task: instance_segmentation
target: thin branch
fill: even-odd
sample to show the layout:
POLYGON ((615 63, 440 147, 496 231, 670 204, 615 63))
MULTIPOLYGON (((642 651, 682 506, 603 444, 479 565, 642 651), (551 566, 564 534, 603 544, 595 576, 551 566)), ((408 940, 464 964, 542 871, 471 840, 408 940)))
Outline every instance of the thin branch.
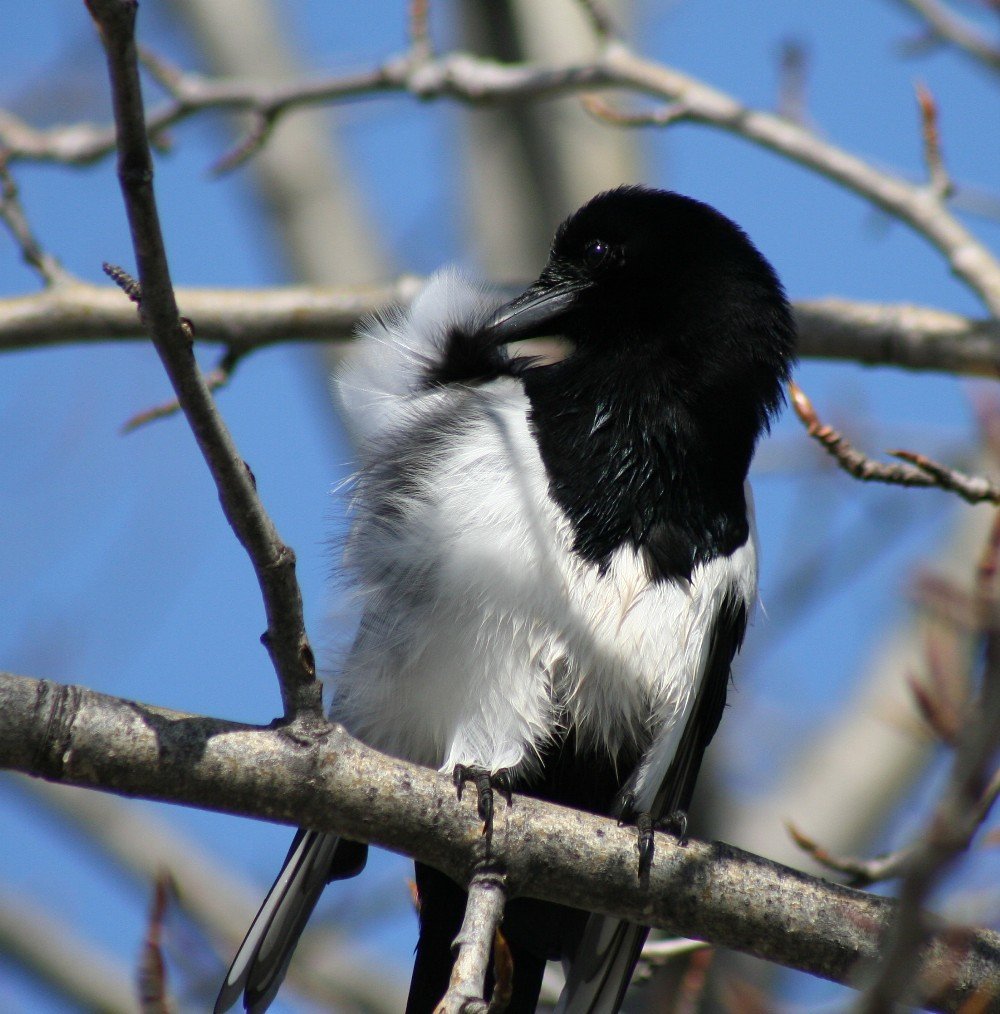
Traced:
POLYGON ((809 126, 809 119, 807 97, 807 74, 810 64, 808 47, 801 39, 789 38, 782 43, 780 55, 778 95, 776 105, 777 113, 786 119, 804 126, 809 126))
POLYGON ((939 463, 920 453, 898 449, 888 451, 889 454, 913 465, 932 480, 932 484, 942 489, 954 492, 970 503, 974 504, 986 501, 1000 504, 1000 488, 981 477, 969 476, 939 463))
POLYGON ((728 131, 800 164, 836 182, 908 225, 930 242, 945 257, 956 276, 966 283, 995 315, 1000 315, 1000 261, 950 214, 940 197, 929 189, 877 169, 863 159, 826 142, 804 127, 773 114, 745 107, 730 96, 673 69, 641 59, 622 46, 609 47, 603 64, 614 83, 689 106, 689 119, 728 131))
MULTIPOLYGON (((980 694, 968 711, 963 732, 957 742, 951 775, 922 838, 916 844, 906 863, 906 870, 899 893, 899 906, 886 939, 886 954, 877 966, 874 979, 857 1005, 858 1014, 880 1014, 891 1009, 908 991, 914 956, 930 937, 933 925, 923 910, 924 902, 959 855, 966 850, 994 804, 1000 787, 996 771, 997 756, 1000 752, 1000 627, 996 626, 1000 616, 992 614, 986 633, 986 656, 980 694)), ((989 990, 977 990, 993 1007, 1000 998, 1000 984, 989 990)), ((968 941, 961 939, 955 944, 955 961, 968 941)))
POLYGON ((461 929, 453 944, 456 954, 447 992, 436 1009, 435 1014, 486 1014, 489 1006, 485 999, 486 977, 496 934, 502 919, 506 897, 506 887, 504 875, 493 866, 483 866, 474 873, 469 884, 467 904, 461 929))
POLYGON ((896 0, 910 9, 923 21, 934 36, 945 41, 963 51, 989 70, 1000 74, 1000 47, 984 36, 974 24, 955 13, 948 5, 937 0, 896 0))
POLYGON ((413 59, 417 61, 430 59, 433 53, 429 25, 430 5, 429 0, 409 0, 408 21, 409 38, 413 59))
POLYGON ((915 849, 912 845, 896 851, 867 859, 835 855, 799 829, 791 821, 786 821, 787 831, 797 846, 821 865, 834 872, 846 875, 850 886, 858 888, 903 876, 915 849))
POLYGON ((6 157, 0 146, 0 219, 5 225, 21 252, 22 259, 37 272, 46 287, 72 282, 72 277, 62 266, 56 258, 44 250, 31 229, 20 200, 18 188, 8 168, 6 157))
POLYGON ((955 188, 944 162, 941 145, 937 103, 929 89, 918 81, 916 85, 916 94, 921 117, 921 122, 924 158, 929 173, 929 183, 933 191, 942 199, 952 196, 955 188))
MULTIPOLYGON (((170 82, 172 100, 149 116, 145 130, 152 136, 201 109, 247 110, 260 119, 276 118, 296 107, 395 92, 408 93, 422 100, 448 98, 472 104, 539 98, 611 88, 625 89, 685 108, 682 119, 724 130, 798 163, 840 184, 909 226, 939 250, 957 276, 975 292, 995 315, 1000 315, 1000 262, 952 215, 934 187, 921 186, 873 167, 870 163, 827 142, 804 127, 778 115, 746 107, 732 97, 670 67, 641 58, 620 41, 609 41, 592 62, 560 66, 525 64, 505 65, 459 53, 418 61, 409 53, 368 71, 333 79, 264 87, 254 82, 214 81, 188 73, 170 82)), ((92 161, 111 150, 115 141, 107 132, 79 126, 36 132, 9 113, 0 114, 0 144, 8 148, 11 158, 35 158, 71 162, 92 161)))
POLYGON ((615 37, 619 34, 616 30, 614 20, 609 11, 601 0, 578 0, 578 4, 586 16, 596 37, 602 42, 615 37))
POLYGON ((156 878, 153 887, 153 894, 139 968, 139 995, 142 1014, 170 1014, 176 1008, 167 993, 167 978, 166 965, 163 955, 163 935, 164 921, 175 890, 169 873, 161 871, 156 878))
MULTIPOLYGON (((339 727, 296 722, 284 727, 256 727, 152 707, 74 687, 0 673, 0 765, 57 781, 308 827, 382 845, 432 865, 461 883, 468 883, 479 857, 481 834, 473 797, 459 803, 447 776, 381 755, 351 738, 339 727)), ((874 961, 896 910, 895 902, 822 881, 721 843, 690 841, 683 848, 667 836, 660 840, 647 886, 635 877, 635 833, 611 820, 519 796, 514 807, 499 808, 490 854, 505 867, 510 896, 528 896, 596 911, 715 943, 840 982, 851 983, 860 963, 874 961)), ((931 1009, 953 1011, 982 988, 1000 990, 1000 934, 976 930, 958 956, 945 933, 933 933, 913 964, 907 997, 924 1004, 925 987, 934 986, 931 1009)))
MULTIPOLYGON (((794 307, 799 333, 799 352, 802 357, 857 361, 865 364, 948 372, 956 375, 994 377, 1000 374, 1000 324, 925 307, 826 299, 797 302, 794 307)), ((295 286, 240 290, 176 289, 177 301, 196 328, 197 341, 221 343, 240 356, 261 347, 286 342, 349 341, 361 319, 389 305, 407 305, 420 289, 425 279, 407 275, 379 285, 348 287, 295 286)), ((59 344, 148 339, 135 313, 108 287, 75 282, 29 296, 0 299, 0 352, 59 344)))
POLYGON ((585 111, 599 121, 615 126, 626 127, 663 127, 687 118, 690 114, 688 107, 681 101, 672 102, 646 112, 626 112, 608 102, 598 95, 588 94, 581 97, 581 103, 585 111))
POLYGON ((301 711, 317 716, 321 710, 321 688, 315 677, 315 664, 304 626, 301 595, 295 576, 295 554, 284 544, 257 495, 253 478, 218 412, 194 358, 189 329, 177 311, 152 185, 153 171, 143 107, 134 35, 136 4, 127 0, 87 0, 88 7, 100 30, 107 56, 118 141, 118 174, 130 225, 141 285, 141 315, 216 484, 225 515, 252 562, 263 597, 268 626, 262 638, 278 674, 286 718, 301 711))
POLYGON ((957 686, 963 682, 957 671, 953 658, 947 660, 943 657, 948 647, 954 652, 955 638, 950 636, 944 643, 940 637, 930 635, 927 644, 927 677, 926 682, 911 673, 908 683, 919 712, 936 738, 946 745, 953 746, 961 730, 962 718, 967 701, 959 698, 960 691, 957 686))
MULTIPOLYGON (((122 426, 122 434, 130 433, 152 422, 171 417, 182 410, 178 399, 173 399, 140 412, 128 419, 122 426)), ((215 368, 204 375, 204 381, 208 391, 214 393, 228 385, 239 362, 241 355, 229 348, 225 353, 215 368)))
POLYGON ((971 504, 989 502, 1000 505, 1000 488, 981 477, 969 476, 935 462, 923 455, 898 450, 888 452, 910 464, 893 464, 878 462, 854 448, 838 431, 820 421, 809 399, 797 384, 790 383, 789 388, 792 404, 797 416, 806 427, 808 434, 828 452, 842 469, 860 481, 871 481, 907 487, 935 487, 955 493, 971 504))

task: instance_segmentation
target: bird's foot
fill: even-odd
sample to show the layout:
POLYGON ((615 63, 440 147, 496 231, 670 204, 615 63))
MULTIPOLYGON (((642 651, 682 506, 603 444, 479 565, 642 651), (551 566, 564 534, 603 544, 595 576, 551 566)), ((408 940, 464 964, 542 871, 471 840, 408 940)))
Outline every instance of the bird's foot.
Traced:
MULTIPOLYGON (((683 847, 687 844, 687 832, 688 818, 685 811, 679 810, 657 819, 648 811, 641 811, 633 815, 637 832, 637 845, 639 856, 638 874, 640 878, 649 873, 654 851, 654 840, 656 831, 667 833, 676 838, 677 844, 683 847)), ((620 825, 630 822, 626 819, 621 819, 620 825)))
POLYGON ((494 808, 494 790, 500 793, 509 805, 511 804, 510 773, 507 769, 494 772, 489 769, 475 765, 457 764, 453 771, 453 781, 460 800, 465 782, 473 782, 477 791, 477 810, 479 818, 483 821, 483 833, 487 838, 492 836, 494 808))

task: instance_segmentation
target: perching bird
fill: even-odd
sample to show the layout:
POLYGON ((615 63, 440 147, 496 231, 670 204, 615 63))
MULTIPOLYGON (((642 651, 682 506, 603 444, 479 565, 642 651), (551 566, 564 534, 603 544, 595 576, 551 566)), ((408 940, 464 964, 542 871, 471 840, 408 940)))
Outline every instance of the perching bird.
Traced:
MULTIPOLYGON (((344 555, 364 605, 360 629, 339 678, 331 715, 362 741, 397 757, 493 784, 638 824, 642 859, 648 861, 651 832, 665 823, 682 833, 703 753, 720 722, 730 671, 756 597, 757 567, 753 514, 746 477, 756 441, 779 406, 794 353, 794 327, 780 283, 770 265, 735 224, 705 204, 677 194, 633 186, 602 193, 560 225, 542 275, 520 296, 503 306, 492 293, 450 272, 434 277, 407 313, 385 314, 367 322, 339 387, 346 418, 359 447, 353 526, 344 555)), ((617 1011, 647 932, 646 928, 525 898, 507 905, 502 928, 513 958, 512 1014, 534 1010, 546 960, 562 959, 569 970, 560 1009, 570 1014, 617 1011)), ((243 991, 246 1010, 265 1011, 286 972, 293 948, 326 882, 360 871, 367 848, 326 834, 301 830, 226 979, 215 1012, 227 1010, 243 991)), ((432 868, 416 864, 421 924, 407 1014, 431 1012, 446 990, 465 898, 462 888, 432 868)))

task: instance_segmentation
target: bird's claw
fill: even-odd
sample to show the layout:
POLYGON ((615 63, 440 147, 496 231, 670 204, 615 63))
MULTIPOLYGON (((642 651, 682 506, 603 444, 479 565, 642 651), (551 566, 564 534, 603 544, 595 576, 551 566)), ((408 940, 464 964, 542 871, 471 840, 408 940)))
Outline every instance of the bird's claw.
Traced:
POLYGON ((658 820, 656 824, 656 829, 670 834, 675 837, 679 846, 683 847, 687 845, 688 839, 687 833, 688 823, 688 814, 682 810, 677 810, 658 820))
POLYGON ((460 800, 465 782, 473 782, 477 791, 477 814, 483 822, 483 834, 488 837, 492 836, 494 809, 494 790, 498 791, 505 799, 511 805, 511 793, 505 771, 493 772, 489 769, 475 765, 457 764, 453 771, 453 781, 460 800))
POLYGON ((687 843, 687 834, 688 818, 685 811, 678 810, 656 820, 649 811, 642 811, 635 815, 635 824, 637 831, 637 845, 639 856, 638 876, 641 878, 649 872, 653 858, 655 833, 659 831, 675 836, 678 846, 684 847, 687 843))

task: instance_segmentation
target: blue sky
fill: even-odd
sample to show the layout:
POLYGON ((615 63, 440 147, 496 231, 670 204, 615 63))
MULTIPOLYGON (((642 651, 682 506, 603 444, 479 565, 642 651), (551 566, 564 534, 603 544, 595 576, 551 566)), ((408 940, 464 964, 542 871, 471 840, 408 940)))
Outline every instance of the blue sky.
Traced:
MULTIPOLYGON (((0 667, 191 711, 265 724, 280 710, 276 682, 258 638, 265 623, 250 566, 220 513, 210 479, 182 422, 174 418, 122 437, 119 427, 134 413, 168 398, 168 385, 151 348, 139 343, 11 353, 0 362, 0 502, 4 552, 0 561, 0 667)), ((635 35, 643 50, 757 106, 774 106, 780 45, 791 38, 808 47, 808 116, 826 139, 916 179, 923 173, 913 82, 922 79, 938 98, 946 162, 957 181, 1000 194, 1000 93, 984 72, 943 48, 913 59, 900 52, 915 26, 896 3, 864 0, 743 4, 690 0, 637 6, 635 35)), ((830 592, 787 631, 773 609, 750 635, 762 642, 730 708, 717 751, 739 791, 762 791, 777 759, 793 753, 844 697, 888 620, 902 608, 905 581, 961 508, 943 495, 851 486, 847 477, 812 472, 806 479, 829 498, 830 592), (872 560, 856 574, 843 561, 872 560)), ((691 125, 646 137, 649 180, 712 203, 740 223, 774 263, 794 299, 825 296, 920 303, 975 315, 983 311, 926 243, 833 185, 734 138, 691 125)), ((328 658, 334 645, 331 539, 342 526, 342 506, 330 492, 350 471, 350 449, 319 403, 318 361, 308 349, 270 349, 249 358, 218 401, 283 537, 297 551, 311 637, 328 658)), ((342 147, 398 269, 423 272, 456 260, 475 268, 462 233, 448 133, 455 121, 448 108, 399 97, 354 104, 337 117, 342 147)), ((207 117, 174 130, 174 151, 158 160, 157 187, 175 281, 182 286, 251 286, 288 282, 280 253, 263 232, 246 172, 215 180, 206 171, 230 142, 220 120, 207 117)), ((36 899, 127 964, 133 964, 143 934, 146 900, 4 777, 0 781, 4 891, 36 899)), ((821 410, 854 421, 871 450, 902 444, 959 461, 975 435, 968 383, 944 377, 807 362, 797 374, 821 410)), ((37 0, 30 11, 7 19, 0 40, 0 105, 38 124, 107 117, 102 58, 82 4, 37 0)), ((100 282, 102 260, 133 264, 112 161, 79 170, 16 165, 26 211, 43 243, 80 277, 100 282)), ((307 73, 367 66, 402 47, 404 2, 333 6, 317 1, 288 4, 307 73)), ((804 480, 781 467, 791 456, 803 460, 798 428, 786 415, 761 455, 757 491, 764 560, 763 601, 816 542, 816 520, 800 516, 804 480)), ((188 810, 151 808, 265 888, 285 852, 288 830, 188 810)), ((379 921, 366 942, 405 965, 414 927, 405 899, 406 864, 387 857, 371 873, 399 881, 399 918, 379 921)), ((197 60, 165 6, 146 0, 139 25, 143 41, 186 67, 197 60)), ((41 1011, 66 1009, 0 957, 0 1009, 41 1011)), ((0 232, 0 296, 32 292, 38 283, 0 232)), ((968 219, 985 242, 1000 251, 998 224, 968 219)), ((358 902, 371 887, 351 886, 358 902)))

